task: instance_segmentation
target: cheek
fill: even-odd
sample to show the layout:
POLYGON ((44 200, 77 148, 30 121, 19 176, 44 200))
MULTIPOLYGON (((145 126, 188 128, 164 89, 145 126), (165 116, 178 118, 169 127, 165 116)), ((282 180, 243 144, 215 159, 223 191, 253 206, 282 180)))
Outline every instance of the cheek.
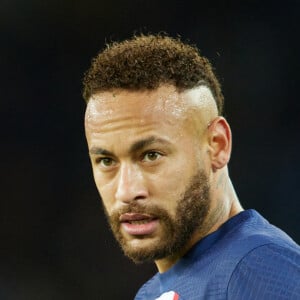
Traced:
POLYGON ((185 191, 185 189, 188 184, 190 177, 190 172, 185 171, 179 168, 179 170, 172 168, 172 170, 162 172, 153 179, 149 185, 149 191, 151 192, 152 198, 156 203, 156 204, 165 209, 170 213, 170 215, 174 216, 178 201, 180 200, 185 191))
POLYGON ((113 195, 104 189, 101 189, 101 190, 97 187, 98 189, 102 204, 103 205, 105 209, 108 214, 109 216, 114 208, 114 204, 115 202, 113 200, 113 195))
POLYGON ((97 171, 94 171, 94 180, 98 191, 101 198, 103 204, 108 211, 109 211, 111 206, 112 206, 113 200, 113 187, 108 184, 104 181, 102 177, 97 174, 97 171))

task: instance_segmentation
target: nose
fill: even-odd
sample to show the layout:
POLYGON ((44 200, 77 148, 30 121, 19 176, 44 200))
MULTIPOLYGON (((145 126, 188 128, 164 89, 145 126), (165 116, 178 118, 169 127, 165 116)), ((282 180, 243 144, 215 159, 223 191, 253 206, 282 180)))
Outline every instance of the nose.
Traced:
POLYGON ((117 186, 115 196, 116 200, 123 203, 127 204, 133 201, 138 200, 146 199, 148 197, 148 193, 145 182, 145 179, 141 171, 137 165, 131 164, 124 164, 120 166, 119 173, 117 177, 117 186))

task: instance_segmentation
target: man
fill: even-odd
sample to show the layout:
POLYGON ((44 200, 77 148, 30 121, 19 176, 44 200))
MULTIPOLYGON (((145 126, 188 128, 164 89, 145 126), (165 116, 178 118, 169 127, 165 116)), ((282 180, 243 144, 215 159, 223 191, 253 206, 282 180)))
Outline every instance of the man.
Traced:
POLYGON ((86 134, 95 182, 102 199, 107 217, 113 232, 126 255, 136 262, 154 261, 159 272, 139 290, 136 299, 300 299, 300 247, 283 232, 271 225, 254 210, 243 211, 229 177, 227 167, 231 151, 231 133, 229 125, 222 115, 223 98, 220 86, 207 59, 201 56, 196 48, 166 36, 142 36, 110 45, 95 58, 84 79, 84 97, 87 103, 85 122, 86 134))

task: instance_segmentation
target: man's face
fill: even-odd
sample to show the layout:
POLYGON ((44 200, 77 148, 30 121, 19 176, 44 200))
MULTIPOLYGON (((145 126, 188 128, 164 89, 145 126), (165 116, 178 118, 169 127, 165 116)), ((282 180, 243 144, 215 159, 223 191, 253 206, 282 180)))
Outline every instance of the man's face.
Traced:
POLYGON ((205 231, 204 222, 210 208, 209 189, 209 163, 206 146, 204 140, 207 124, 203 124, 198 111, 200 105, 195 97, 200 97, 201 103, 201 93, 205 95, 206 90, 190 92, 178 93, 173 86, 163 86, 153 91, 139 91, 131 92, 123 90, 99 93, 92 97, 87 107, 85 123, 87 138, 95 182, 102 199, 107 216, 113 232, 127 256, 136 261, 157 260, 180 252, 186 245, 193 243, 198 231, 205 231))

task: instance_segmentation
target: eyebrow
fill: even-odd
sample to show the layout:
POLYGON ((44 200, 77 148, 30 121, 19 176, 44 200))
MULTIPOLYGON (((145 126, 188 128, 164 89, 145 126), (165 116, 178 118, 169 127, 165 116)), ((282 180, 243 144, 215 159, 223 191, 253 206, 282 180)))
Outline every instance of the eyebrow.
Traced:
POLYGON ((99 155, 112 156, 113 154, 113 153, 109 151, 102 148, 97 147, 93 147, 89 150, 89 154, 92 155, 99 155))
POLYGON ((149 137, 141 140, 134 143, 130 148, 129 152, 132 153, 136 152, 155 143, 166 144, 171 144, 167 140, 153 136, 151 136, 149 137))
MULTIPOLYGON (((171 143, 170 142, 164 139, 153 136, 150 136, 150 137, 137 141, 131 145, 130 150, 129 148, 129 153, 133 153, 141 150, 144 148, 149 146, 155 143, 157 143, 169 145, 171 143)), ((89 151, 90 155, 98 155, 113 156, 115 155, 111 152, 103 148, 97 147, 92 147, 89 151)))

